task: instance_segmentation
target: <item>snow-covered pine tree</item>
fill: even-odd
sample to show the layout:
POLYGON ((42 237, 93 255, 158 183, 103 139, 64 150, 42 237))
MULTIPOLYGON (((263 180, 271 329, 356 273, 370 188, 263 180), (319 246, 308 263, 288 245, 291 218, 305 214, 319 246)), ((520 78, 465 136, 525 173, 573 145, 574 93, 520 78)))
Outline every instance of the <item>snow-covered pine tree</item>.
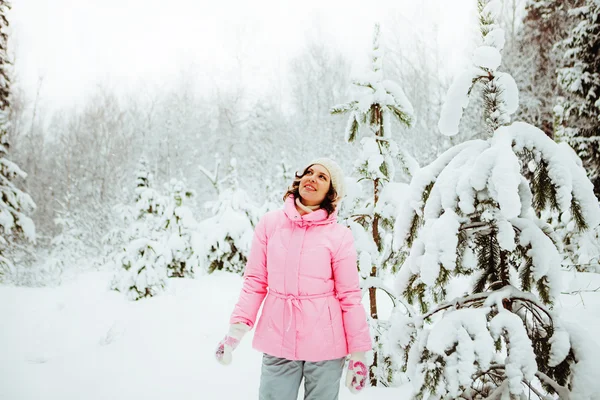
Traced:
POLYGON ((4 275, 14 275, 15 268, 9 254, 11 245, 17 240, 23 238, 32 242, 35 242, 35 226, 31 218, 26 216, 35 210, 35 204, 30 196, 19 189, 14 182, 17 178, 25 179, 27 175, 14 163, 8 159, 9 144, 8 135, 8 130, 11 88, 10 90, 9 63, 7 50, 8 44, 8 27, 7 12, 10 7, 9 1, 0 0, 0 195, 0 282, 4 275))
MULTIPOLYGON (((202 262, 209 274, 219 269, 242 275, 246 264, 255 225, 260 217, 256 208, 246 192, 240 186, 238 181, 236 159, 231 159, 230 168, 227 175, 223 180, 227 185, 219 186, 218 201, 207 203, 206 207, 211 209, 213 216, 200 223, 199 230, 203 235, 202 240, 204 248, 202 262)), ((214 182, 217 182, 218 170, 206 177, 215 177, 214 182)))
POLYGON ((370 310, 369 315, 377 349, 374 353, 370 371, 370 382, 373 387, 380 382, 386 385, 390 385, 390 367, 384 347, 377 307, 376 289, 384 289, 379 276, 391 256, 391 232, 395 210, 391 203, 386 200, 392 197, 388 192, 396 188, 394 181, 397 163, 407 172, 415 169, 416 161, 400 149, 392 137, 391 126, 391 119, 395 118, 408 127, 414 122, 413 108, 401 87, 392 81, 384 79, 382 68, 384 51, 380 44, 380 26, 376 23, 374 31, 371 68, 365 76, 353 82, 355 92, 350 102, 332 107, 331 114, 350 114, 345 134, 346 142, 353 143, 362 130, 365 136, 361 139, 362 149, 355 166, 359 181, 368 187, 369 194, 358 208, 353 211, 348 223, 353 232, 359 257, 359 268, 365 280, 361 286, 369 291, 370 310))
POLYGON ((167 268, 169 277, 193 277, 195 272, 198 268, 201 257, 201 240, 198 231, 198 224, 188 203, 193 200, 195 194, 190 190, 186 189, 184 184, 180 181, 172 179, 167 186, 168 198, 164 212, 161 218, 160 226, 165 232, 167 236, 167 246, 172 253, 167 268))
MULTIPOLYGON (((563 57, 567 43, 565 36, 578 24, 581 14, 569 10, 579 10, 586 0, 530 0, 526 5, 526 13, 521 30, 515 43, 509 43, 508 54, 503 55, 503 64, 510 70, 516 81, 519 88, 520 106, 515 115, 519 119, 539 127, 556 140, 566 142, 576 150, 580 157, 593 156, 594 147, 590 155, 589 149, 590 138, 580 137, 592 131, 573 128, 582 121, 574 118, 570 121, 566 118, 574 112, 573 105, 565 100, 568 88, 561 85, 557 77, 557 69, 569 60, 563 57)), ((571 229, 571 224, 560 221, 558 212, 547 212, 540 216, 550 224, 565 244, 562 254, 564 267, 592 271, 597 270, 600 245, 597 232, 581 232, 571 229)), ((595 175, 588 169, 588 177, 595 175)))
POLYGON ((439 124, 441 132, 447 135, 456 134, 459 121, 474 84, 483 86, 487 139, 468 141, 452 147, 414 176, 410 186, 410 200, 397 218, 395 226, 395 245, 407 243, 413 247, 399 274, 396 289, 412 303, 418 303, 423 315, 415 320, 416 335, 410 351, 407 370, 418 398, 533 398, 546 399, 544 390, 562 398, 591 398, 589 380, 596 361, 585 357, 585 348, 568 326, 564 326, 551 309, 552 302, 560 292, 560 244, 551 228, 537 216, 544 210, 556 209, 565 221, 572 220, 575 229, 584 230, 600 224, 600 210, 589 180, 567 146, 556 144, 539 129, 523 122, 511 122, 511 116, 518 108, 518 92, 513 79, 500 70, 503 33, 494 22, 502 5, 499 0, 478 3, 483 44, 475 50, 470 68, 456 78, 449 91, 439 124), (467 282, 463 296, 445 303, 450 280, 467 282))
POLYGON ((570 14, 576 17, 577 24, 568 37, 561 43, 565 50, 562 67, 558 71, 558 80, 563 89, 569 93, 566 104, 558 105, 558 114, 562 117, 564 125, 567 129, 561 129, 560 133, 561 139, 567 141, 575 150, 581 159, 590 179, 594 185, 595 194, 600 200, 600 59, 599 55, 600 41, 600 0, 585 0, 581 6, 570 10, 570 14))
POLYGON ((115 239, 121 239, 122 243, 113 257, 116 265, 116 270, 111 284, 111 288, 127 295, 130 300, 138 300, 145 297, 151 297, 163 291, 167 284, 167 267, 171 262, 171 253, 168 248, 163 231, 158 229, 161 224, 166 208, 166 199, 153 188, 153 177, 144 158, 141 158, 136 175, 135 202, 131 208, 122 212, 127 229, 121 234, 115 235, 115 239))

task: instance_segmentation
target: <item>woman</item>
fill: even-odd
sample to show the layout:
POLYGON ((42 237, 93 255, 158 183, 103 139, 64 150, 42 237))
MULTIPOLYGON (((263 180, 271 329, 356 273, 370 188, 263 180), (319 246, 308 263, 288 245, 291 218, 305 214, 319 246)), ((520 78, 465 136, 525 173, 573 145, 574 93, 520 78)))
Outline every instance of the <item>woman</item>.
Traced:
POLYGON ((371 339, 361 296, 352 231, 336 222, 337 212, 336 207, 344 194, 344 181, 342 169, 332 159, 320 158, 310 163, 295 180, 284 197, 284 209, 266 213, 257 224, 245 272, 243 288, 230 320, 230 330, 217 348, 216 357, 223 364, 229 364, 232 358, 231 354, 245 334, 253 327, 261 304, 266 300, 254 334, 253 347, 263 353, 259 400, 296 400, 302 378, 305 378, 305 400, 338 400, 339 384, 347 355, 350 354, 345 384, 355 393, 365 388, 367 376, 364 353, 372 348, 371 339))

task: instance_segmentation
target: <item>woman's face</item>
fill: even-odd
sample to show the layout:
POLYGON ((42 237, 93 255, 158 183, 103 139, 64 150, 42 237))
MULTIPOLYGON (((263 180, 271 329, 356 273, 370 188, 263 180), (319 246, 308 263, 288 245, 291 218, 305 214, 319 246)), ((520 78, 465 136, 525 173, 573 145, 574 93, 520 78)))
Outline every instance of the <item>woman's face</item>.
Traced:
POLYGON ((330 188, 331 182, 330 175, 326 168, 319 164, 314 164, 309 167, 304 175, 300 180, 299 192, 303 203, 308 206, 320 205, 325 198, 330 188))

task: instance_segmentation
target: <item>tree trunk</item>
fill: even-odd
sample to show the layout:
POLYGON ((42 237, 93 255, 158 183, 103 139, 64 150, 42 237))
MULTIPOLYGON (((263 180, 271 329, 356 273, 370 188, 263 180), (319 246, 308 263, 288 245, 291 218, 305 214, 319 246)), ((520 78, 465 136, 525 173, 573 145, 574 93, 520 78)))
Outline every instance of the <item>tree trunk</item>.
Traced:
MULTIPOLYGON (((378 364, 379 336, 375 335, 375 348, 372 365, 369 369, 370 386, 377 386, 378 380, 375 371, 377 370, 378 364)), ((376 299, 376 288, 370 287, 369 289, 370 311, 370 317, 374 320, 378 320, 377 304, 376 299)), ((372 223, 372 229, 373 239, 378 249, 381 250, 381 241, 378 227, 379 223, 379 216, 375 214, 372 223)), ((373 111, 378 129, 375 133, 376 136, 381 136, 382 127, 381 110, 379 106, 375 104, 373 111)), ((376 178, 373 182, 374 201, 373 206, 375 209, 379 198, 379 178, 376 178)), ((374 278, 378 276, 378 269, 376 265, 373 265, 369 276, 374 278)))

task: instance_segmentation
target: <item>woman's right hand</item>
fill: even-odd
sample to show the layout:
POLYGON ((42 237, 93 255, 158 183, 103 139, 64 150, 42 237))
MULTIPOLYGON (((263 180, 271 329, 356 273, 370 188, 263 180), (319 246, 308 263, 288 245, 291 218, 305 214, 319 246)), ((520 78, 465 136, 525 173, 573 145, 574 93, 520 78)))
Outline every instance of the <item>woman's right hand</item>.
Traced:
POLYGON ((224 365, 229 365, 232 360, 232 353, 238 345, 241 340, 245 334, 250 330, 249 326, 243 323, 231 324, 228 333, 224 338, 219 344, 215 352, 215 356, 218 362, 224 365))

